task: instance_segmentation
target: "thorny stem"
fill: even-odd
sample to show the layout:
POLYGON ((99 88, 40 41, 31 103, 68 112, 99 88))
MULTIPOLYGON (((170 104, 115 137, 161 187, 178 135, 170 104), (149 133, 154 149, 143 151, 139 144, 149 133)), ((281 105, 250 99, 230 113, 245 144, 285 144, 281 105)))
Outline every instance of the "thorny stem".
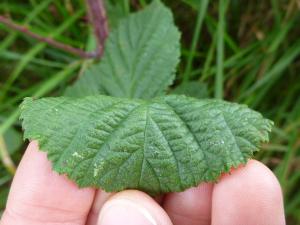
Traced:
POLYGON ((9 19, 5 17, 0 15, 0 23, 4 24, 14 30, 16 30, 23 33, 28 35, 29 36, 42 42, 44 42, 59 49, 61 49, 72 54, 77 55, 83 58, 94 58, 99 56, 100 55, 96 52, 85 52, 85 51, 57 41, 49 37, 44 37, 31 31, 25 26, 20 25, 15 23, 9 19))
POLYGON ((16 168, 16 167, 10 156, 8 152, 7 147, 5 143, 5 141, 2 135, 0 137, 0 154, 1 160, 4 166, 12 175, 15 174, 16 168))
POLYGON ((89 10, 88 10, 90 22, 92 25, 94 29, 95 37, 96 35, 97 41, 98 47, 97 47, 100 58, 103 53, 104 47, 104 43, 108 35, 108 29, 106 15, 103 0, 86 0, 87 5, 89 10))

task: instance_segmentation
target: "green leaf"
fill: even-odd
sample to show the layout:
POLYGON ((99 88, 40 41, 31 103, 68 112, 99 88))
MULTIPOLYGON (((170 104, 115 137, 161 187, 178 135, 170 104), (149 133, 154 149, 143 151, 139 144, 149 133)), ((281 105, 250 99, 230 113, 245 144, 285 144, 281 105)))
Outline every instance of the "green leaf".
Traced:
POLYGON ((114 28, 118 25, 120 20, 124 18, 127 15, 122 6, 123 5, 119 3, 121 2, 116 3, 109 0, 105 0, 104 3, 105 3, 105 7, 107 15, 109 26, 109 28, 114 28))
MULTIPOLYGON (((90 83, 85 80, 94 81, 92 89, 95 90, 102 90, 108 95, 119 97, 138 98, 148 99, 162 94, 173 81, 175 77, 175 70, 179 61, 180 51, 180 34, 174 23, 171 11, 158 1, 155 1, 140 12, 135 13, 120 21, 117 27, 110 33, 105 45, 104 54, 100 62, 92 66, 91 71, 82 76, 75 85, 83 90, 83 94, 90 94, 90 83), (94 86, 99 86, 95 89, 94 86)), ((98 95, 104 92, 99 91, 98 95)))
POLYGON ((118 191, 130 188, 138 189, 153 194, 180 191, 205 181, 215 181, 221 173, 246 162, 258 148, 261 142, 268 141, 268 133, 271 129, 272 122, 264 118, 258 113, 245 106, 220 100, 198 100, 190 97, 171 95, 148 100, 118 98, 98 95, 81 98, 58 97, 35 100, 26 97, 21 107, 21 117, 23 124, 25 138, 38 141, 40 149, 48 153, 48 157, 53 163, 54 170, 61 174, 66 174, 81 187, 91 186, 100 187, 106 191, 118 191))
POLYGON ((208 96, 207 84, 197 81, 187 81, 189 82, 184 82, 176 87, 172 92, 172 94, 177 94, 181 95, 182 94, 191 97, 193 97, 201 99, 209 97, 208 96))
POLYGON ((97 69, 96 67, 92 65, 84 71, 84 72, 75 83, 71 86, 66 88, 66 90, 64 94, 65 96, 74 97, 82 97, 91 95, 106 94, 105 90, 104 89, 101 85, 100 76, 97 75, 97 69))

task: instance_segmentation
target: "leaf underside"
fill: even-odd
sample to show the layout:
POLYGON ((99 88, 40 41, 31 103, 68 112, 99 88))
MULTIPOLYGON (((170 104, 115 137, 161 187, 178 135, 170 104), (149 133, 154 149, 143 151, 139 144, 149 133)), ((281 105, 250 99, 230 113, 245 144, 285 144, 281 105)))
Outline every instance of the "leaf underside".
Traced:
POLYGON ((81 97, 96 94, 105 94, 110 96, 121 97, 149 99, 163 94, 175 78, 175 73, 176 67, 179 61, 180 51, 180 33, 175 25, 171 11, 159 1, 155 1, 141 11, 132 14, 126 18, 121 19, 117 27, 111 31, 105 45, 104 54, 100 61, 89 68, 67 91, 67 96, 81 97))
POLYGON ((268 133, 271 129, 272 122, 264 118, 258 113, 245 106, 220 100, 198 100, 190 97, 171 95, 148 100, 118 98, 99 95, 80 98, 61 97, 36 100, 26 98, 21 107, 24 132, 25 138, 38 141, 40 149, 48 153, 48 158, 52 161, 54 170, 61 174, 66 174, 81 187, 92 186, 101 188, 109 192, 127 189, 138 189, 153 195, 161 193, 182 191, 187 188, 195 186, 204 181, 215 181, 221 173, 246 162, 258 148, 261 142, 268 141, 268 133))

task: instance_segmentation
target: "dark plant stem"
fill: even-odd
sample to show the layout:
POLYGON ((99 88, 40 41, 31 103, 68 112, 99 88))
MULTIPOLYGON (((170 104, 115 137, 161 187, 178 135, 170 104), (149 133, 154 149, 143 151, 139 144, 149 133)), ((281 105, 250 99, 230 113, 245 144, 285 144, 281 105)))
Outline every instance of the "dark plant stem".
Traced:
POLYGON ((81 57, 84 58, 94 58, 99 57, 99 51, 91 52, 84 52, 86 51, 71 46, 57 41, 50 37, 44 37, 31 31, 25 26, 20 25, 3 16, 0 15, 0 23, 1 23, 12 29, 23 33, 29 36, 42 42, 44 42, 52 46, 70 53, 81 57))
POLYGON ((100 57, 103 53, 104 47, 104 43, 108 35, 108 29, 106 15, 103 0, 86 0, 89 10, 88 10, 90 21, 94 29, 94 32, 97 39, 98 48, 98 53, 100 57))

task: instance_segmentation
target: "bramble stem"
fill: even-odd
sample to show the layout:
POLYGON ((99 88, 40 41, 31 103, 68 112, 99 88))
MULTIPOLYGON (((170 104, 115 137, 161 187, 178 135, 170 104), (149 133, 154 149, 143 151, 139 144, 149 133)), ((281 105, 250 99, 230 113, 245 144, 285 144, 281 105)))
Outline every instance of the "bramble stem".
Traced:
POLYGON ((104 43, 108 35, 108 28, 106 14, 104 6, 103 0, 86 0, 87 5, 89 10, 88 11, 90 22, 92 24, 97 41, 98 47, 98 53, 100 57, 103 53, 104 47, 104 43))
POLYGON ((50 37, 44 37, 31 31, 25 26, 20 25, 3 16, 0 15, 0 23, 1 23, 12 29, 23 33, 29 36, 42 42, 44 42, 52 46, 70 53, 81 57, 84 58, 94 58, 99 56, 99 55, 98 51, 94 52, 85 52, 84 50, 76 48, 66 44, 57 41, 50 37))
POLYGON ((33 38, 46 43, 52 46, 83 58, 99 58, 103 53, 104 47, 104 43, 108 35, 108 30, 106 14, 103 1, 101 0, 86 0, 90 22, 94 29, 94 31, 97 41, 97 50, 92 52, 88 52, 57 41, 50 37, 44 37, 31 31, 25 26, 20 25, 5 17, 0 15, 0 23, 1 23, 12 29, 23 33, 33 38))

